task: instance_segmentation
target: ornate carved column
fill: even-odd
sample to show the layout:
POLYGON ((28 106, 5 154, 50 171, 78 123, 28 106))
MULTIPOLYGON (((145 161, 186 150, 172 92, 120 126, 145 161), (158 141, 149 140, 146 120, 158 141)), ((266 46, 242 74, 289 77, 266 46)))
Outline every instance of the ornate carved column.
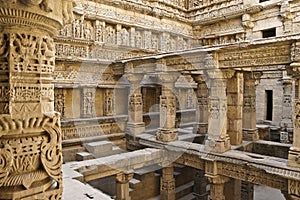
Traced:
POLYGON ((261 77, 262 73, 260 72, 244 72, 244 90, 243 111, 243 138, 244 140, 255 141, 259 139, 258 132, 256 126, 256 86, 260 77, 261 77))
POLYGON ((174 171, 174 169, 172 165, 171 165, 164 167, 162 170, 162 175, 160 185, 160 199, 163 200, 175 200, 175 180, 173 175, 174 171))
POLYGON ((176 97, 174 93, 175 92, 174 87, 175 80, 176 80, 178 76, 177 74, 172 74, 171 72, 169 73, 162 73, 158 74, 158 76, 162 83, 162 94, 160 97, 160 127, 158 130, 156 138, 160 141, 167 142, 174 141, 178 139, 178 135, 177 130, 175 126, 176 112, 176 97))
POLYGON ((1 76, 0 91, 0 199, 61 199, 62 193, 62 158, 61 141, 60 118, 59 113, 54 112, 54 86, 52 82, 55 65, 55 46, 53 37, 61 27, 63 22, 63 17, 66 22, 72 21, 72 1, 64 0, 51 1, 47 0, 41 0, 37 1, 29 0, 1 0, 0 5, 0 72, 1 76))
POLYGON ((116 175, 116 200, 131 200, 131 198, 129 194, 129 182, 133 177, 133 173, 120 173, 116 175))
POLYGON ((209 111, 208 113, 209 103, 209 94, 206 82, 203 79, 201 75, 198 76, 194 78, 198 84, 196 89, 197 99, 197 103, 198 109, 197 109, 199 113, 197 117, 198 122, 197 123, 194 127, 194 132, 200 134, 207 134, 208 128, 208 119, 209 111))
POLYGON ((210 83, 209 87, 210 91, 210 110, 208 124, 208 138, 205 144, 205 149, 208 151, 222 153, 230 149, 230 139, 227 133, 227 100, 226 91, 227 79, 232 77, 235 71, 222 71, 218 69, 213 70, 207 70, 208 77, 210 78, 210 83))
POLYGON ((210 194, 208 198, 208 200, 225 200, 224 189, 224 184, 227 180, 227 179, 220 176, 216 176, 218 177, 211 178, 209 177, 208 179, 210 183, 210 194))
POLYGON ((196 200, 206 200, 208 199, 208 195, 207 188, 206 190, 208 184, 208 180, 206 176, 205 177, 205 172, 201 170, 196 170, 196 174, 194 179, 195 183, 194 184, 194 194, 196 198, 196 200))
POLYGON ((227 101, 228 109, 227 113, 228 121, 228 130, 227 132, 230 137, 230 141, 232 145, 238 145, 242 144, 243 134, 242 126, 243 108, 243 96, 244 84, 243 73, 238 71, 233 75, 235 76, 228 80, 227 87, 227 101))
POLYGON ((218 162, 214 160, 209 158, 203 158, 206 160, 205 165, 205 175, 208 179, 210 183, 210 194, 208 198, 210 200, 225 200, 224 187, 224 183, 228 181, 229 179, 229 178, 219 175, 219 171, 218 170, 222 168, 221 163, 216 163, 218 162))
POLYGON ((127 125, 127 129, 131 135, 136 135, 141 133, 144 132, 145 128, 145 124, 143 121, 143 103, 140 83, 143 77, 143 75, 137 74, 126 74, 126 77, 130 83, 130 92, 128 102, 128 113, 129 119, 127 125))
POLYGON ((298 71, 294 71, 295 84, 296 86, 294 105, 294 119, 293 143, 292 147, 290 149, 288 159, 288 165, 298 167, 300 167, 300 98, 299 100, 300 94, 299 86, 300 84, 300 74, 299 72, 300 66, 299 64, 299 68, 295 68, 293 69, 298 71))

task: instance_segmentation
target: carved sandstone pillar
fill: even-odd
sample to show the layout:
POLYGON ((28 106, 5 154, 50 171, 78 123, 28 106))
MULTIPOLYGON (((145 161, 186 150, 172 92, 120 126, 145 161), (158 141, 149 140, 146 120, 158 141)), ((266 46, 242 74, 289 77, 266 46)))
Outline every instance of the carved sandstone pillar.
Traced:
POLYGON ((73 6, 72 1, 66 0, 58 0, 56 1, 44 0, 35 1, 31 0, 1 0, 0 5, 0 72, 1 76, 0 91, 0 199, 61 199, 62 193, 62 159, 61 140, 60 117, 58 113, 54 112, 54 86, 52 83, 52 78, 55 65, 55 45, 53 39, 57 32, 62 26, 64 18, 65 22, 72 21, 72 10, 73 6))
POLYGON ((210 87, 209 85, 210 93, 210 108, 208 126, 208 138, 205 144, 205 149, 208 151, 222 153, 230 149, 230 139, 227 133, 227 99, 226 92, 227 78, 231 78, 234 72, 235 71, 222 71, 218 69, 212 70, 207 70, 207 73, 210 79, 210 87))
POLYGON ((208 200, 225 200, 224 189, 224 184, 228 180, 220 176, 215 176, 217 177, 211 178, 209 177, 208 179, 210 183, 210 194, 208 198, 208 200))
POLYGON ((230 137, 230 141, 232 145, 238 145, 242 144, 243 134, 242 128, 243 106, 243 91, 244 87, 243 83, 244 81, 242 72, 236 71, 235 76, 228 80, 227 87, 227 97, 228 109, 227 113, 228 121, 228 134, 230 137))
POLYGON ((162 174, 160 186, 160 199, 163 200, 175 200, 175 180, 173 175, 174 171, 174 169, 172 165, 170 166, 164 167, 162 170, 162 174))
POLYGON ((208 112, 209 104, 209 95, 207 85, 200 75, 197 78, 196 76, 196 81, 198 84, 196 91, 197 97, 197 103, 198 109, 197 109, 199 113, 197 117, 198 121, 194 128, 194 132, 198 133, 199 134, 207 134, 208 128, 208 120, 209 110, 208 112))
POLYGON ((142 75, 136 74, 126 74, 126 77, 130 83, 130 92, 128 102, 128 113, 129 119, 127 125, 127 129, 132 136, 142 133, 145 129, 145 124, 143 121, 143 103, 141 89, 140 83, 143 77, 142 75))
POLYGON ((222 164, 208 157, 206 159, 204 156, 205 162, 205 175, 210 183, 210 194, 208 198, 208 200, 225 200, 224 187, 225 181, 226 183, 229 179, 229 178, 219 175, 220 174, 219 170, 222 169, 222 164))
POLYGON ((121 173, 116 175, 116 200, 131 200, 131 197, 129 195, 129 182, 133 177, 133 173, 121 173))
POLYGON ((258 72, 244 72, 244 90, 243 111, 243 138, 244 140, 255 141, 259 139, 258 132, 256 126, 256 84, 258 79, 259 79, 262 74, 258 72))
POLYGON ((178 135, 177 130, 175 126, 176 112, 176 97, 174 93, 174 83, 177 77, 177 74, 166 73, 162 73, 158 75, 160 79, 162 82, 162 94, 160 97, 160 128, 158 129, 157 136, 157 140, 161 141, 166 142, 174 141, 178 139, 178 135))
POLYGON ((293 123, 294 121, 293 138, 293 144, 291 148, 290 149, 288 157, 288 165, 291 166, 300 168, 300 41, 299 41, 295 43, 294 43, 291 50, 291 56, 292 62, 288 68, 289 75, 291 75, 295 80, 295 91, 294 108, 293 123))

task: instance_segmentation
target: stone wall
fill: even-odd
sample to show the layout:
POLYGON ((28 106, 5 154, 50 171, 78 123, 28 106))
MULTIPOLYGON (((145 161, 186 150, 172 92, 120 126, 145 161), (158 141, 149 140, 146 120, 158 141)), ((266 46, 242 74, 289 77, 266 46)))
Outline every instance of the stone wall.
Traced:
POLYGON ((282 77, 282 72, 272 71, 274 72, 264 72, 263 76, 261 78, 260 82, 257 86, 256 95, 256 104, 257 122, 260 122, 266 120, 266 115, 267 109, 266 111, 267 103, 266 90, 272 90, 273 92, 273 114, 272 121, 271 121, 273 125, 280 126, 280 123, 282 119, 282 115, 283 109, 282 111, 283 97, 283 86, 281 81, 282 77))

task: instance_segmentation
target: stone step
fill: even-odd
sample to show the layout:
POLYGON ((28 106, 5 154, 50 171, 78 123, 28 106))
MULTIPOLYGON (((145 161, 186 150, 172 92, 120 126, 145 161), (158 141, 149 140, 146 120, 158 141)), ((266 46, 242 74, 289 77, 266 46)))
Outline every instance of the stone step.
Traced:
POLYGON ((80 152, 76 154, 76 161, 82 161, 87 160, 94 159, 94 157, 91 153, 87 152, 80 152))
POLYGON ((94 154, 104 153, 105 152, 112 151, 113 144, 111 143, 113 142, 107 141, 96 141, 98 142, 86 143, 85 146, 86 148, 89 153, 94 154))
POLYGON ((178 187, 177 186, 175 190, 176 192, 176 199, 178 199, 188 195, 189 194, 193 193, 193 191, 194 181, 190 181, 192 182, 189 182, 185 184, 178 187))
POLYGON ((152 165, 150 166, 144 167, 140 169, 135 170, 134 173, 134 178, 135 178, 139 180, 141 180, 143 176, 145 176, 147 174, 151 173, 155 176, 158 174, 154 172, 158 170, 162 168, 158 165, 152 165))
POLYGON ((194 193, 189 193, 189 194, 182 197, 176 200, 196 200, 196 197, 192 194, 194 193))
POLYGON ((116 146, 114 146, 113 145, 112 150, 104 152, 98 153, 93 154, 94 157, 97 158, 109 156, 119 154, 126 152, 126 151, 116 146))
POLYGON ((133 189, 134 190, 136 186, 136 185, 141 183, 141 181, 134 178, 132 178, 129 182, 129 187, 133 189))

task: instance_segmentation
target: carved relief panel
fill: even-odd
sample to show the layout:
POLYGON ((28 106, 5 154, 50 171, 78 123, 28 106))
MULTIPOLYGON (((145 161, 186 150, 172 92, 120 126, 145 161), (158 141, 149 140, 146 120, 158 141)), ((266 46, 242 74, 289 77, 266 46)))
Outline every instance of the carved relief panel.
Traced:
POLYGON ((81 105, 82 105, 81 109, 82 117, 91 117, 95 116, 95 96, 96 88, 83 88, 82 91, 82 101, 81 105))
POLYGON ((65 103, 66 93, 65 89, 61 88, 56 88, 55 91, 55 96, 54 107, 55 111, 59 112, 61 114, 61 118, 64 118, 65 112, 65 103))

